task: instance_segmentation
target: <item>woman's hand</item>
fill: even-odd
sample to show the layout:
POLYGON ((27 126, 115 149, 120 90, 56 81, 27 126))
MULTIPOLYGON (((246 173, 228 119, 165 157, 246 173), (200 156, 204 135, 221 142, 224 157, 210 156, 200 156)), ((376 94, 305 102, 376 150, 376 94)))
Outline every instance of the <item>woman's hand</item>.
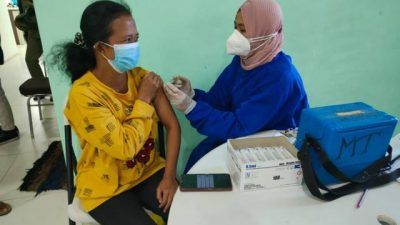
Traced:
POLYGON ((164 176, 159 185, 157 189, 157 198, 159 202, 160 203, 159 208, 163 208, 163 211, 166 212, 170 207, 174 196, 178 187, 178 183, 175 177, 166 177, 164 176))
POLYGON ((159 75, 156 74, 152 72, 151 72, 145 76, 142 80, 139 86, 138 93, 138 99, 139 99, 146 102, 147 103, 151 103, 155 97, 160 86, 162 86, 162 81, 159 75))
POLYGON ((181 76, 174 76, 171 82, 174 85, 179 89, 189 96, 191 98, 193 98, 195 94, 195 93, 191 85, 191 84, 190 80, 185 77, 181 76))

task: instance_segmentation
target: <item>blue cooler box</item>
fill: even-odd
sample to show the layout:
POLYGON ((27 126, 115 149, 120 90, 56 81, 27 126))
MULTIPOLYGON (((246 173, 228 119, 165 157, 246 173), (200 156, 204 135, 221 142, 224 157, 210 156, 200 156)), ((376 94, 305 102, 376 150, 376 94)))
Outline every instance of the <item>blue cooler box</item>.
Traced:
MULTIPOLYGON (((316 140, 321 146, 329 158, 336 166, 339 170, 350 178, 353 177, 380 158, 384 157, 397 122, 396 118, 383 112, 379 111, 364 103, 359 102, 355 103, 307 109, 302 111, 298 134, 295 145, 297 149, 301 149, 306 135, 316 140)), ((320 182, 326 185, 338 183, 339 181, 328 173, 322 166, 317 158, 314 150, 311 150, 311 157, 313 168, 320 182)))

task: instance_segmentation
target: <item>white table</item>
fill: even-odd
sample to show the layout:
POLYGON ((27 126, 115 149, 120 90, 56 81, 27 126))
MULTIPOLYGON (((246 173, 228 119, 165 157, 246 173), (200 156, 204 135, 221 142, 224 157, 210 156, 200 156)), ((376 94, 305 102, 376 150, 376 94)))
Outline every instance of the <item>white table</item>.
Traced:
MULTIPOLYGON (((233 191, 229 192, 183 192, 177 191, 169 215, 169 225, 265 225, 269 224, 276 225, 303 225, 321 224, 326 225, 377 225, 377 215, 387 215, 400 225, 400 183, 394 182, 389 185, 368 191, 360 208, 356 210, 355 205, 362 193, 357 193, 329 202, 325 202, 312 198, 304 186, 297 186, 249 192, 240 192, 235 185, 233 191)), ((206 155, 188 173, 227 173, 226 159, 227 155, 226 144, 223 144, 206 155)), ((392 145, 396 151, 400 153, 400 135, 392 139, 392 145)), ((274 133, 265 133, 257 136, 270 136, 274 133)))

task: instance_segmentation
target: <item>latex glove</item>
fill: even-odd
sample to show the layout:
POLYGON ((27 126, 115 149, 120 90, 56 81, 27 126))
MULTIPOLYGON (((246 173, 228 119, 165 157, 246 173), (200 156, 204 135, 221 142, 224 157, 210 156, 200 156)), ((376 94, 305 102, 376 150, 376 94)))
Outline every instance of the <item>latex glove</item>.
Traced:
POLYGON ((164 88, 165 92, 171 104, 177 108, 178 109, 182 111, 186 114, 190 113, 196 105, 196 101, 195 101, 185 93, 170 83, 165 83, 164 88))
POLYGON ((193 98, 195 94, 194 90, 192 89, 190 80, 182 76, 174 76, 172 80, 171 81, 172 84, 179 89, 189 96, 191 98, 193 98))

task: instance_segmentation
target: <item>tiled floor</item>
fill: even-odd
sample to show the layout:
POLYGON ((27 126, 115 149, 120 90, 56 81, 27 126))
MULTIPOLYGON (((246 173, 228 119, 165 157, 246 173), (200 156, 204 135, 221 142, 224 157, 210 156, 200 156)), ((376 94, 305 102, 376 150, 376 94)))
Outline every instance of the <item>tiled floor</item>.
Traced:
POLYGON ((20 46, 18 55, 5 62, 4 66, 0 66, 0 76, 3 87, 12 107, 16 123, 19 128, 21 136, 19 140, 0 146, 0 201, 4 201, 12 205, 13 209, 11 213, 5 216, 0 216, 0 225, 23 225, 27 224, 32 225, 61 225, 68 224, 67 215, 67 193, 64 191, 49 191, 34 198, 34 193, 26 192, 21 192, 17 190, 21 184, 27 170, 31 168, 35 160, 38 159, 52 141, 59 140, 59 133, 56 122, 54 110, 52 106, 44 107, 44 120, 40 121, 37 109, 33 109, 33 117, 35 136, 34 140, 30 138, 29 128, 26 104, 26 98, 19 93, 18 86, 30 77, 24 59, 25 46, 20 46))

